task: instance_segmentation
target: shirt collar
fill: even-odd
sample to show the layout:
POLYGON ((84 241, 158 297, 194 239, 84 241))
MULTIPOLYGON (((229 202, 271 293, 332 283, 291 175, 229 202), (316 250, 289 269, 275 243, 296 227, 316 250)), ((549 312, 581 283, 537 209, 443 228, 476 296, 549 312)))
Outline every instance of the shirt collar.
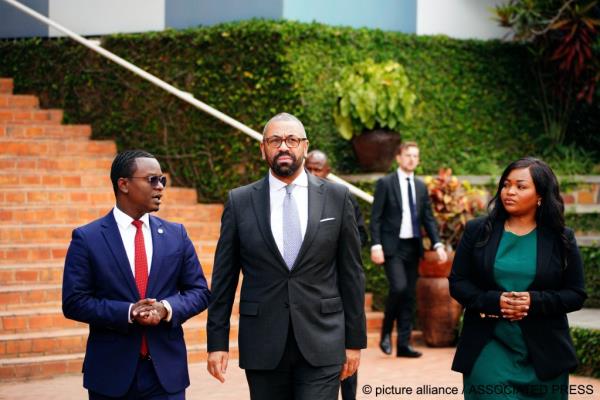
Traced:
MULTIPOLYGON (((287 184, 279 179, 273 174, 272 170, 269 170, 269 186, 271 191, 277 191, 283 189, 287 184)), ((303 167, 300 174, 292 183, 300 187, 308 187, 308 177, 303 167)))
POLYGON ((412 172, 409 174, 405 173, 402 169, 398 168, 397 171, 399 177, 401 181, 406 180, 406 178, 410 178, 413 179, 414 177, 414 172, 412 172))
MULTIPOLYGON (((119 227, 123 229, 127 229, 130 225, 131 227, 134 219, 119 209, 117 205, 113 209, 113 214, 116 221, 119 227)), ((145 213, 140 219, 145 226, 149 228, 149 213, 145 213)))

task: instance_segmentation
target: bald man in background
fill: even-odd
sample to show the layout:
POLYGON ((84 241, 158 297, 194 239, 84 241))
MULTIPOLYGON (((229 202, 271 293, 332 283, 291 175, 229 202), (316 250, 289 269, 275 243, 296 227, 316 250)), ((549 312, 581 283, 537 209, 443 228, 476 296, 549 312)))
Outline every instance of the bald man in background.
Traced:
MULTIPOLYGON (((305 166, 308 172, 322 179, 326 179, 331 170, 327 155, 323 152, 319 150, 314 150, 308 153, 305 166)), ((368 236, 366 226, 358 202, 354 196, 350 194, 350 199, 354 208, 357 223, 359 232, 361 246, 364 247, 368 242, 368 236)))

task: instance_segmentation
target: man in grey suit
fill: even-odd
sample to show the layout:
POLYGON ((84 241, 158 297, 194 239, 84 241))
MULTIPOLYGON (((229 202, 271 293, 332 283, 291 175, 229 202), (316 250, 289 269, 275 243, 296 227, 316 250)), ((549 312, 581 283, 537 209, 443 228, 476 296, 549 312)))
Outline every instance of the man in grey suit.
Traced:
POLYGON ((339 381, 356 373, 360 359, 360 349, 366 348, 366 323, 364 309, 364 275, 361 264, 359 235, 349 192, 345 187, 313 177, 304 170, 304 160, 307 154, 308 142, 302 122, 290 114, 284 113, 275 116, 264 127, 260 153, 271 169, 264 179, 231 191, 224 209, 212 277, 213 300, 208 312, 208 371, 223 383, 228 361, 230 318, 240 271, 244 274, 240 297, 239 342, 240 367, 245 370, 252 399, 337 399, 339 381))

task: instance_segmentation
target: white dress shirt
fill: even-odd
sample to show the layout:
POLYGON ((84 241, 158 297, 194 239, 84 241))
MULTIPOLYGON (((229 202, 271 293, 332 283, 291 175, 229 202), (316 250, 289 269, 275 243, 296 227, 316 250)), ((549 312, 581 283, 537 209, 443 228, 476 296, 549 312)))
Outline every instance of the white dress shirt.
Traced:
MULTIPOLYGON (((123 245, 125 249, 133 277, 135 278, 135 236, 138 229, 131 223, 135 220, 115 206, 113 209, 113 215, 117 224, 123 245)), ((145 213, 140 219, 142 222, 142 232, 144 239, 148 268, 148 277, 150 275, 153 251, 153 245, 151 232, 149 222, 149 214, 145 213)), ((167 310, 167 315, 166 320, 170 322, 172 315, 172 309, 168 301, 164 300, 162 302, 167 310)), ((132 303, 129 308, 128 320, 132 324, 131 315, 131 309, 133 305, 132 303)))
MULTIPOLYGON (((408 197, 408 184, 407 177, 410 179, 411 188, 416 209, 417 208, 416 195, 416 190, 414 180, 414 173, 407 174, 398 167, 397 172, 399 180, 402 203, 402 220, 398 238, 405 239, 413 238, 412 222, 408 197)), ((376 244, 371 247, 371 250, 382 250, 383 248, 381 244, 376 244)), ((444 245, 440 242, 436 242, 433 247, 435 249, 444 245)))
MULTIPOLYGON (((135 277, 135 237, 137 229, 132 223, 134 219, 120 210, 115 206, 113 210, 113 214, 116 221, 129 262, 133 276, 135 277)), ((153 246, 151 233, 149 223, 149 214, 144 214, 140 219, 142 222, 142 230, 148 264, 148 277, 150 274, 151 264, 153 252, 153 246)))
MULTIPOLYGON (((407 174, 398 167, 397 172, 399 179, 402 204, 402 218, 399 236, 402 239, 408 239, 413 238, 413 229, 408 194, 408 183, 407 178, 409 178, 414 202, 416 210, 416 193, 414 183, 414 173, 407 174)), ((416 228, 420 230, 420 227, 416 228)))
MULTIPOLYGON (((269 170, 270 206, 270 212, 271 230, 277 246, 283 256, 283 202, 286 195, 286 183, 280 180, 269 170)), ((306 232, 308 217, 308 178, 306 173, 303 168, 300 175, 292 182, 295 186, 292 192, 291 197, 295 200, 300 220, 301 232, 303 239, 306 232)))

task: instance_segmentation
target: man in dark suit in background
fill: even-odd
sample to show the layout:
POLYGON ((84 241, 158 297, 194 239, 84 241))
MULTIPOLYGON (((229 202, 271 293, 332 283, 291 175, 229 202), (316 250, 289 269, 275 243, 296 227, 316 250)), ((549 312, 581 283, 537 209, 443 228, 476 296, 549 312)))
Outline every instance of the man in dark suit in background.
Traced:
MULTIPOLYGON (((313 150, 307 155, 305 166, 307 171, 316 176, 326 180, 331 170, 329 165, 327 155, 323 152, 319 150, 313 150)), ((358 203, 356 199, 353 195, 350 195, 354 210, 360 237, 361 248, 367 245, 368 240, 368 236, 364 220, 358 203)), ((354 374, 341 382, 341 392, 343 400, 352 400, 356 399, 357 381, 357 373, 354 374)))
POLYGON ((307 154, 308 142, 302 123, 291 114, 281 113, 272 118, 264 127, 261 154, 270 167, 268 175, 259 181, 231 191, 224 209, 212 277, 213 301, 209 307, 208 322, 208 371, 222 382, 227 368, 230 318, 240 271, 244 274, 239 309, 239 341, 240 367, 245 370, 252 399, 289 399, 302 400, 337 399, 340 379, 353 375, 358 368, 361 349, 366 347, 366 325, 364 309, 365 279, 361 264, 359 236, 349 192, 345 187, 313 177, 304 171, 304 160, 307 154))
POLYGON ((156 157, 146 152, 137 150, 119 153, 112 163, 111 177, 117 205, 106 216, 74 230, 66 258, 63 282, 63 312, 66 317, 89 324, 90 332, 83 366, 84 384, 91 400, 114 399, 127 399, 179 400, 185 398, 185 389, 189 384, 186 347, 184 342, 182 324, 188 319, 207 308, 210 296, 202 270, 192 243, 182 225, 168 222, 148 214, 159 209, 166 181, 156 157))
POLYGON ((428 192, 425 184, 413 175, 419 163, 419 148, 415 142, 404 142, 399 146, 396 157, 398 170, 378 180, 376 186, 370 224, 372 241, 371 258, 374 263, 384 265, 389 284, 389 289, 381 335, 380 348, 386 354, 392 354, 391 337, 394 321, 397 321, 397 357, 420 357, 421 353, 413 349, 409 344, 412 326, 419 258, 423 255, 423 249, 420 226, 424 227, 438 254, 440 262, 447 261, 447 255, 439 238, 436 222, 433 215, 428 192))

